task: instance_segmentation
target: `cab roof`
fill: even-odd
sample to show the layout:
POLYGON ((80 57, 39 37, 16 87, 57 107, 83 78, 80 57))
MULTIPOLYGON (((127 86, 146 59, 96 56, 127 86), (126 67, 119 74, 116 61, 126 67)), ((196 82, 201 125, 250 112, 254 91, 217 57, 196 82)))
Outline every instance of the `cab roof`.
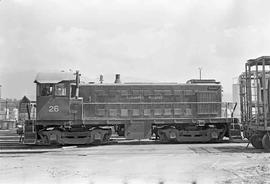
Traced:
POLYGON ((74 73, 70 72, 49 72, 51 73, 39 72, 36 77, 34 82, 37 83, 49 83, 53 84, 58 83, 64 81, 75 81, 76 79, 76 77, 74 73))

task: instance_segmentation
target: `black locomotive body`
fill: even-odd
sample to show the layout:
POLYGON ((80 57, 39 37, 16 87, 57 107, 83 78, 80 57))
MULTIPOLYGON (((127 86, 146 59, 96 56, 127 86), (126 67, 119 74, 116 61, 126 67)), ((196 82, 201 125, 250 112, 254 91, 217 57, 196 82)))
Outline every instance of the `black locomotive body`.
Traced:
POLYGON ((230 137, 230 126, 236 119, 229 117, 222 117, 222 88, 220 84, 214 80, 191 80, 184 84, 172 83, 120 83, 118 78, 115 83, 109 84, 101 83, 79 84, 79 75, 77 71, 76 75, 62 72, 57 74, 39 74, 35 81, 37 85, 37 110, 36 120, 30 120, 25 122, 25 144, 100 144, 108 142, 112 134, 130 139, 145 139, 153 137, 164 142, 206 142, 216 140, 221 140, 225 136, 230 137))

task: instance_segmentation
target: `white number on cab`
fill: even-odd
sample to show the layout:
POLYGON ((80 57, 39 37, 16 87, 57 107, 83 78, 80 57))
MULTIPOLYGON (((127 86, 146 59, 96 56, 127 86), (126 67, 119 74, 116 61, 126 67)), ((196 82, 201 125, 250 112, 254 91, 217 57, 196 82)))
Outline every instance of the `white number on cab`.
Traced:
POLYGON ((49 106, 49 112, 59 112, 59 106, 57 105, 53 106, 49 106))

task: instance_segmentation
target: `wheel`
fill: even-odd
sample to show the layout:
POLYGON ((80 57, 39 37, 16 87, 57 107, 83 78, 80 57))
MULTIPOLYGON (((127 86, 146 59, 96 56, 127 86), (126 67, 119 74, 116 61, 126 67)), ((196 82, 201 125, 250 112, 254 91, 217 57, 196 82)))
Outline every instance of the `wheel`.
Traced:
POLYGON ((107 144, 109 142, 110 138, 110 134, 106 133, 105 135, 104 133, 103 141, 101 141, 105 144, 107 144))
POLYGON ((100 140, 94 140, 91 144, 95 146, 101 145, 102 143, 102 141, 100 140))
POLYGON ((253 147, 257 149, 263 149, 262 139, 261 136, 260 136, 256 134, 254 135, 252 135, 250 139, 250 141, 253 147))
POLYGON ((168 139, 165 133, 164 132, 160 132, 162 133, 159 133, 160 141, 164 143, 169 141, 168 140, 168 139))
POLYGON ((269 151, 270 149, 270 138, 267 132, 263 137, 262 140, 262 145, 264 149, 269 151))

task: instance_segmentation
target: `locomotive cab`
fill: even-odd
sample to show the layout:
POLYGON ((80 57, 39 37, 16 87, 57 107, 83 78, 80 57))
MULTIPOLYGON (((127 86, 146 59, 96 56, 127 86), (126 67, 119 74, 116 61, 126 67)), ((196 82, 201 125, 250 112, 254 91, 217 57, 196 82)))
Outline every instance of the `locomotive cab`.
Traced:
POLYGON ((44 124, 51 125, 49 124, 57 125, 55 124, 62 125, 67 123, 70 121, 77 123, 81 123, 82 117, 82 99, 76 97, 76 93, 77 89, 76 80, 76 76, 72 73, 66 73, 62 72, 60 73, 39 73, 36 78, 35 82, 37 85, 36 93, 37 93, 36 102, 37 100, 37 125, 40 121, 44 126, 44 124))

